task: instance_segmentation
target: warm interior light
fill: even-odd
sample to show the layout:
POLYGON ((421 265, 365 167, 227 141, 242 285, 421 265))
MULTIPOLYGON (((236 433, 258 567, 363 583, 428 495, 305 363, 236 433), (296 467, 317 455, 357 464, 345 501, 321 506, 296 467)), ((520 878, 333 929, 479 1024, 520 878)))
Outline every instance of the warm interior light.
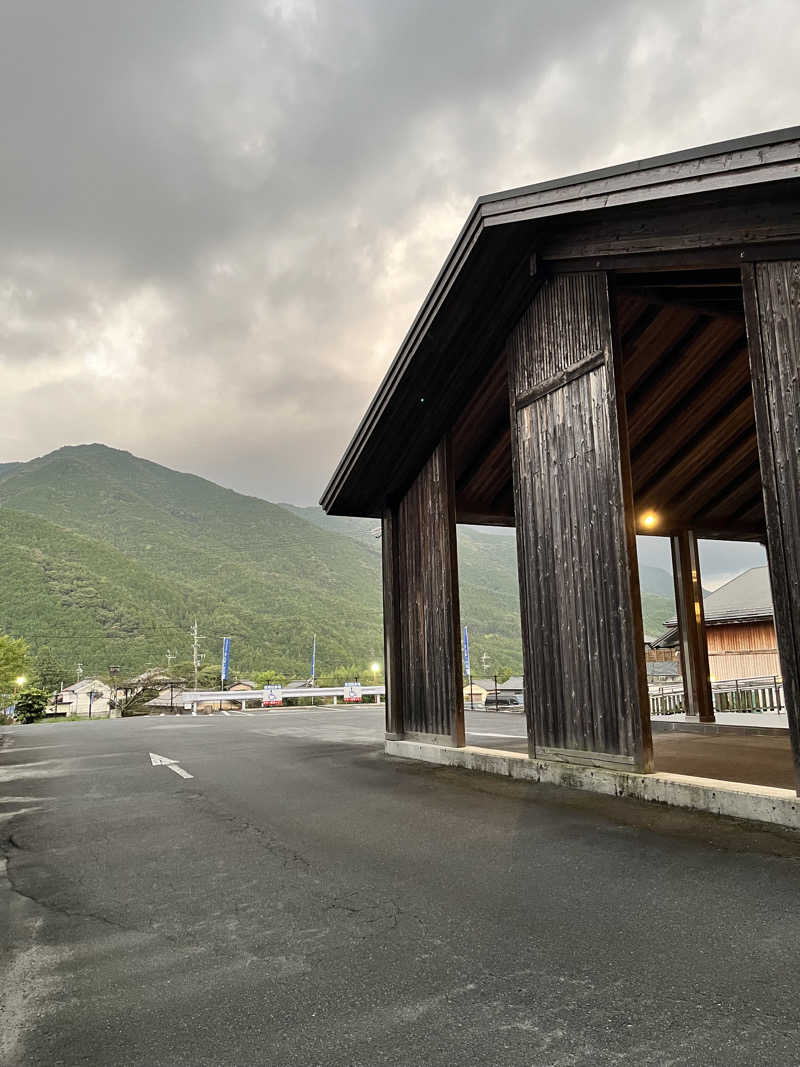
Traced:
POLYGON ((371 664, 371 669, 373 673, 377 673, 380 669, 380 664, 376 662, 371 664))
POLYGON ((16 679, 16 683, 19 687, 20 686, 24 685, 26 681, 26 677, 24 676, 18 676, 16 679))
POLYGON ((642 515, 641 522, 644 527, 650 528, 657 524, 657 517, 654 511, 648 511, 642 515))

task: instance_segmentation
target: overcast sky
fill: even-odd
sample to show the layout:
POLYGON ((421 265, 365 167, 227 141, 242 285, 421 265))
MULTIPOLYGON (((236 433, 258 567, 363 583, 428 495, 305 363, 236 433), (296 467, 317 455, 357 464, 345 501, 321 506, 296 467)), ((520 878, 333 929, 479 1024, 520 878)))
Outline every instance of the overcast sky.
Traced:
POLYGON ((800 26, 796 2, 496 2, 257 2, 253 0, 0 0, 0 460, 29 459, 65 444, 99 441, 273 500, 315 503, 477 195, 580 170, 800 122, 800 26))

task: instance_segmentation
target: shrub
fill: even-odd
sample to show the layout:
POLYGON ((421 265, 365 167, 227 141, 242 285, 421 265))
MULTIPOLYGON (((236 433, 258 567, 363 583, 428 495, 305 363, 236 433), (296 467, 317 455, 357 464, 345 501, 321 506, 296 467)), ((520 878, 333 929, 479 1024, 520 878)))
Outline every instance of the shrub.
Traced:
POLYGON ((42 718, 49 699, 48 693, 41 689, 34 687, 27 687, 20 692, 15 703, 15 720, 19 723, 30 723, 42 718))

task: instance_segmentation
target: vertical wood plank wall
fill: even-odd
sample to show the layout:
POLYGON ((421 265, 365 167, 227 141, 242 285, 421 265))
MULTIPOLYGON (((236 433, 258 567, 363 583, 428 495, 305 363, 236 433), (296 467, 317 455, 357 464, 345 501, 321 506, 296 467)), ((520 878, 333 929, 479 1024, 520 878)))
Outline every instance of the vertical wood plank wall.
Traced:
POLYGON ((460 626, 455 511, 455 494, 449 440, 438 446, 398 506, 386 512, 383 521, 384 618, 387 671, 387 733, 396 736, 423 734, 456 745, 464 745, 463 686, 460 647, 460 626))
POLYGON ((386 694, 385 721, 387 736, 398 738, 402 736, 404 719, 400 681, 402 669, 401 651, 399 638, 400 626, 399 563, 396 550, 397 530, 397 514, 396 509, 386 507, 382 517, 382 564, 383 586, 384 652, 384 673, 386 694))
POLYGON ((760 462, 762 473, 770 573, 778 643, 797 782, 800 793, 800 259, 760 263, 743 267, 742 274, 760 462))
POLYGON ((635 634, 641 631, 640 605, 631 590, 639 588, 635 555, 629 491, 627 444, 621 454, 608 278, 603 272, 555 275, 544 285, 509 338, 507 349, 512 416, 515 497, 525 664, 525 703, 536 754, 580 756, 594 763, 651 768, 653 764, 648 713, 641 697, 646 688, 643 647, 638 649, 635 634))

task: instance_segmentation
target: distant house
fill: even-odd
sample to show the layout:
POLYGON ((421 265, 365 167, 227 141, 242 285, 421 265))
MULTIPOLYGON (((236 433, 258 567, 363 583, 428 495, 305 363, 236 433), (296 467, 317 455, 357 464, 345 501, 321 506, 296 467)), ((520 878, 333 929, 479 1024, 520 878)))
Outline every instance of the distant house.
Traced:
POLYGON ((524 688, 523 676, 511 676, 508 680, 498 686, 498 691, 499 690, 505 693, 512 693, 522 697, 524 688))
POLYGON ((147 702, 146 706, 156 709, 171 710, 182 710, 184 701, 182 686, 174 685, 172 687, 168 686, 162 689, 156 697, 147 702))
POLYGON ((256 684, 252 681, 245 679, 241 679, 226 687, 230 691, 252 691, 257 688, 256 684))
POLYGON ((494 689, 494 680, 483 678, 481 679, 473 679, 470 686, 468 680, 464 687, 464 700, 484 703, 488 693, 494 689))
MULTIPOLYGON (((720 681, 741 678, 781 676, 768 567, 762 566, 749 569, 704 598, 704 605, 710 672, 712 678, 720 681)), ((676 618, 667 621, 667 629, 657 643, 662 646, 677 646, 679 642, 676 618)))
POLYGON ((85 717, 108 717, 110 711, 111 687, 101 680, 95 678, 82 680, 64 688, 56 697, 56 711, 70 715, 85 717))
POLYGON ((659 685, 679 683, 681 680, 680 666, 676 658, 668 660, 646 660, 647 679, 649 684, 659 685))

